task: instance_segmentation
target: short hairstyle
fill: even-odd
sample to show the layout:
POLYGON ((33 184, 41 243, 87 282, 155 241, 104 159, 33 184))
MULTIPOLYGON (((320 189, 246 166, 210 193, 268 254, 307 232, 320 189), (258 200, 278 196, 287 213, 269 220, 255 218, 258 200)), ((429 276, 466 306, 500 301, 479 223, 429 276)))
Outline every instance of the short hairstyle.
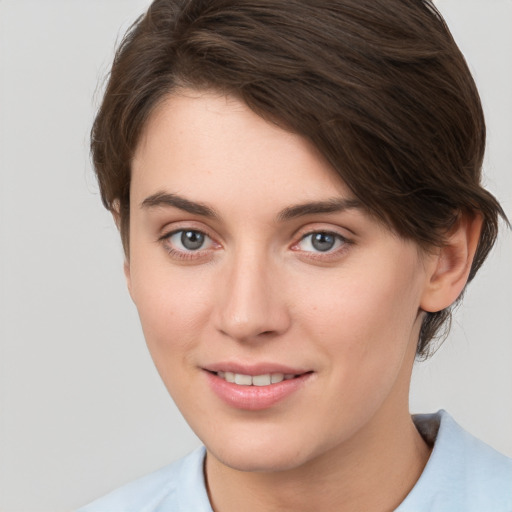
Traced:
MULTIPOLYGON (((422 249, 442 246, 447 233, 462 215, 480 214, 483 219, 482 232, 469 277, 471 281, 496 240, 499 216, 507 219, 497 200, 481 186, 481 172, 485 143, 485 123, 477 89, 467 65, 440 13, 428 0, 155 0, 146 12, 131 26, 118 48, 101 105, 91 131, 91 153, 105 207, 117 213, 125 254, 129 257, 129 217, 131 160, 150 113, 172 92, 181 88, 218 91, 242 99, 256 114, 312 141, 367 210, 401 237, 414 240, 422 249)), ((416 354, 425 359, 442 325, 449 325, 451 307, 435 313, 425 313, 416 354)))

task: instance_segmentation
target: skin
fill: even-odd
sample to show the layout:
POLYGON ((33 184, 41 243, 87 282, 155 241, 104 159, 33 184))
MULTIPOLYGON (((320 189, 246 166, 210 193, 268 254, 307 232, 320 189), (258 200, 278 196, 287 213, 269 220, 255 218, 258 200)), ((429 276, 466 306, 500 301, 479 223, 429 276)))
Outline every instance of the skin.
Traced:
POLYGON ((263 120, 237 99, 210 92, 184 91, 171 95, 151 116, 139 143, 132 165, 129 255, 125 267, 128 286, 139 313, 148 347, 165 385, 191 427, 207 447, 205 472, 210 500, 215 511, 382 511, 395 509, 417 481, 431 451, 415 429, 408 411, 409 384, 423 311, 437 311, 454 301, 464 286, 478 236, 478 220, 462 221, 445 248, 425 254, 412 241, 401 239, 367 213, 362 206, 326 213, 307 213, 283 219, 283 213, 303 203, 356 199, 310 142, 263 120), (276 363, 311 372, 299 390, 270 407, 256 412, 229 406, 212 391, 205 368, 226 361, 241 364, 276 363), (165 192, 208 207, 212 216, 157 199, 165 192), (180 228, 207 234, 201 248, 192 251, 182 245, 180 228), (332 250, 321 252, 312 243, 310 233, 332 233, 336 241, 332 250))

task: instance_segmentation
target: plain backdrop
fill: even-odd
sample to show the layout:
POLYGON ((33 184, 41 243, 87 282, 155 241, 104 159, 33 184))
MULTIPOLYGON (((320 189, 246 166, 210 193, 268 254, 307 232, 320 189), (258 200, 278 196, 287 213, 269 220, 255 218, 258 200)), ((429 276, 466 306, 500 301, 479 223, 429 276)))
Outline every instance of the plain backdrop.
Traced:
MULTIPOLYGON (((149 2, 144 0, 0 0, 0 511, 5 512, 67 512, 125 482, 157 468, 188 452, 198 444, 169 398, 154 369, 143 340, 136 312, 126 292, 122 271, 122 251, 114 224, 102 207, 88 157, 88 133, 116 40, 149 2)), ((417 365, 412 386, 411 411, 426 412, 446 408, 465 428, 512 457, 512 237, 505 231, 484 269, 470 286, 463 306, 457 313, 450 337, 431 361, 417 365)), ((440 0, 438 4, 469 62, 481 91, 489 129, 488 153, 485 166, 486 184, 512 216, 512 0, 440 0)))

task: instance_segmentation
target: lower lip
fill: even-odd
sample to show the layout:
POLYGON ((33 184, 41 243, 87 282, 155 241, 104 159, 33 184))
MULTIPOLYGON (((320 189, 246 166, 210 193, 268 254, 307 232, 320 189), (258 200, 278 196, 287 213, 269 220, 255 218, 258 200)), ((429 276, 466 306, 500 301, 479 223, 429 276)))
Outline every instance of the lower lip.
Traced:
POLYGON ((269 408, 288 397, 303 386, 306 381, 312 376, 312 373, 306 373, 294 378, 265 386, 246 386, 230 383, 211 372, 205 372, 210 386, 214 393, 226 403, 234 408, 254 411, 263 410, 269 408))

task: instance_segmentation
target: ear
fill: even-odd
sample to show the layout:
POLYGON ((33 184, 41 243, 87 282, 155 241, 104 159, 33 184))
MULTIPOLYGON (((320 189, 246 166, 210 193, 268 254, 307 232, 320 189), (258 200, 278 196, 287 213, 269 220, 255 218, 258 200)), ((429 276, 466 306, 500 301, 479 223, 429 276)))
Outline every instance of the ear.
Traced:
MULTIPOLYGON (((127 256, 125 256, 123 267, 125 277, 128 289, 130 296, 132 296, 131 283, 131 278, 130 265, 129 260, 127 256)), ((120 205, 118 200, 114 200, 113 207, 111 211, 115 224, 120 232, 120 216, 119 209, 120 205)))
POLYGON ((132 289, 131 282, 131 276, 130 265, 129 260, 125 259, 123 267, 128 290, 133 301, 132 289))
POLYGON ((117 199, 115 199, 112 204, 112 206, 110 209, 114 221, 118 230, 120 230, 120 201, 117 199))
POLYGON ((420 306, 423 311, 436 312, 446 308, 455 302, 464 289, 468 279, 474 257, 479 241, 483 221, 481 215, 475 214, 462 214, 455 225, 448 234, 445 245, 437 250, 429 267, 429 280, 423 294, 420 306))

